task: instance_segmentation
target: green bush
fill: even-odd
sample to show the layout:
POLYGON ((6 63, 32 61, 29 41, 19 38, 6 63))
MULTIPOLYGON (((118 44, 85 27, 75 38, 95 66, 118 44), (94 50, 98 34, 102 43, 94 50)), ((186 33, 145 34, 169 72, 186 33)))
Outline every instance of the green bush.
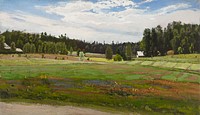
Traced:
POLYGON ((60 54, 68 55, 68 50, 66 50, 62 53, 60 54))
POLYGON ((115 57, 114 55, 114 61, 122 61, 122 56, 118 54, 117 53, 115 57))

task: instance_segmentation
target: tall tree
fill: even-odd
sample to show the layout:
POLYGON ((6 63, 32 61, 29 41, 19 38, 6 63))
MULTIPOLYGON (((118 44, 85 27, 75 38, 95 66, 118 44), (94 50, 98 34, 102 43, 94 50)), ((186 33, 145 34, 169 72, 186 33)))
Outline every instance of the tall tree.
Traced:
POLYGON ((111 46, 107 46, 105 53, 106 59, 110 59, 108 60, 112 59, 113 53, 111 46))
POLYGON ((147 28, 144 30, 143 37, 142 41, 141 44, 142 42, 141 49, 144 50, 145 57, 146 56, 151 56, 150 45, 151 37, 150 33, 150 29, 147 28))
POLYGON ((0 50, 3 50, 4 48, 5 36, 1 35, 0 35, 0 50))
POLYGON ((131 60, 132 58, 132 47, 130 43, 129 42, 126 46, 126 56, 127 60, 131 60))
MULTIPOLYGON (((178 33, 178 30, 176 29, 173 30, 173 39, 171 40, 171 45, 174 52, 176 55, 178 48, 180 46, 180 34, 178 33)), ((179 53, 180 53, 180 50, 179 50, 179 53)), ((180 49, 180 48, 179 49, 180 49)))
POLYGON ((43 48, 42 45, 39 45, 38 48, 38 53, 43 53, 43 49, 42 51, 43 48))
POLYGON ((36 52, 36 48, 34 44, 31 44, 30 47, 30 53, 35 53, 36 52))
POLYGON ((18 48, 23 48, 23 41, 20 39, 18 39, 16 45, 18 48))
POLYGON ((23 52, 26 53, 30 53, 31 51, 31 47, 30 43, 26 43, 23 47, 23 52))
POLYGON ((155 28, 152 28, 151 33, 151 41, 150 42, 151 46, 150 50, 151 48, 151 55, 153 56, 157 56, 157 45, 158 47, 157 40, 157 34, 155 28))
POLYGON ((157 38, 157 47, 160 54, 160 55, 164 55, 165 54, 164 45, 163 32, 162 28, 159 24, 156 28, 157 38))

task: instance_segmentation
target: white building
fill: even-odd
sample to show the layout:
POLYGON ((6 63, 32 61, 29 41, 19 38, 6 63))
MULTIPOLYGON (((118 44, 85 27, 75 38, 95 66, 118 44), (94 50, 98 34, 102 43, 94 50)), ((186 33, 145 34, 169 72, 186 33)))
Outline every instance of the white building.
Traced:
MULTIPOLYGON (((8 44, 4 43, 4 49, 7 50, 11 50, 11 48, 12 47, 8 46, 8 44)), ((19 48, 15 48, 17 49, 14 51, 21 53, 23 52, 23 50, 19 48)))
POLYGON ((16 48, 16 52, 21 52, 22 54, 23 50, 19 48, 18 48, 16 48))
POLYGON ((142 57, 144 57, 144 51, 137 51, 137 56, 136 54, 137 58, 142 57))
POLYGON ((5 42, 4 45, 4 49, 9 50, 11 49, 10 45, 9 47, 5 42))

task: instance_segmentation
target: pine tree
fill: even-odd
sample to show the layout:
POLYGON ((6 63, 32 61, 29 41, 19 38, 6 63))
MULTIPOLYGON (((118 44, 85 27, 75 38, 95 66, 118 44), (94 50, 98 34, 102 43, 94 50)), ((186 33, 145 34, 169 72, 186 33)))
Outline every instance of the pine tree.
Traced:
POLYGON ((132 58, 132 47, 130 43, 129 42, 126 46, 126 56, 127 60, 131 60, 132 58))
POLYGON ((111 46, 107 46, 105 53, 106 59, 110 59, 108 60, 112 59, 113 52, 111 46))
POLYGON ((2 35, 0 35, 0 50, 3 50, 4 48, 5 37, 2 35))

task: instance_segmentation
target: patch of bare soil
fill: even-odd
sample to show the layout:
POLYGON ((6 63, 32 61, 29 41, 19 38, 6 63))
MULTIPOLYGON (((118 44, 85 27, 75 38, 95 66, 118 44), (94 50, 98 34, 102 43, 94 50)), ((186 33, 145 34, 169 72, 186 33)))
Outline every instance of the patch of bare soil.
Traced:
POLYGON ((10 103, 0 102, 0 115, 117 115, 113 113, 104 112, 87 108, 76 107, 70 106, 52 106, 48 105, 34 104, 16 103, 10 103))

